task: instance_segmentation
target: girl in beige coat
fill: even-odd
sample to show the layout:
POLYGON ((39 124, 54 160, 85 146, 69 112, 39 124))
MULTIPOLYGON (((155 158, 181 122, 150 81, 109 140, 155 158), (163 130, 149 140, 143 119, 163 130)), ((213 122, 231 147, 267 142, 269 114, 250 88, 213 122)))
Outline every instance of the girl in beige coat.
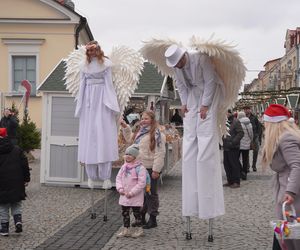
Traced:
POLYGON ((156 217, 158 214, 159 201, 158 194, 158 179, 161 171, 164 165, 165 147, 165 137, 158 128, 158 125, 155 119, 155 114, 151 111, 145 111, 142 115, 140 123, 140 127, 136 133, 132 133, 131 129, 123 120, 121 123, 123 135, 126 141, 139 145, 139 154, 138 158, 147 169, 151 178, 151 194, 146 193, 145 196, 142 218, 143 225, 145 224, 143 228, 146 229, 152 228, 157 226, 156 217), (146 224, 145 215, 146 211, 150 216, 149 220, 146 224))
MULTIPOLYGON (((289 111, 284 106, 277 104, 271 104, 265 111, 264 115, 265 131, 265 139, 262 162, 264 166, 270 165, 271 169, 276 173, 274 180, 275 209, 277 218, 281 220, 283 219, 282 210, 282 204, 285 200, 289 204, 293 204, 296 210, 297 217, 300 217, 300 138, 300 130, 295 124, 291 124, 288 120, 289 116, 289 111)), ((280 243, 282 249, 295 250, 300 249, 300 240, 285 240, 280 243)))

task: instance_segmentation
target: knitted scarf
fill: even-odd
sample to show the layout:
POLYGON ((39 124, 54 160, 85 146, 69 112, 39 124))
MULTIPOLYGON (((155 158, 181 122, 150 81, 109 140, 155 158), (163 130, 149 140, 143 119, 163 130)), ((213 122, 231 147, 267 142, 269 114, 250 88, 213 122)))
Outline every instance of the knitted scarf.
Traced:
MULTIPOLYGON (((150 127, 148 126, 143 126, 138 133, 134 141, 134 144, 139 144, 142 138, 149 133, 150 129, 150 127)), ((156 127, 155 134, 155 138, 156 144, 159 148, 160 147, 161 141, 161 133, 159 129, 157 128, 156 127)))

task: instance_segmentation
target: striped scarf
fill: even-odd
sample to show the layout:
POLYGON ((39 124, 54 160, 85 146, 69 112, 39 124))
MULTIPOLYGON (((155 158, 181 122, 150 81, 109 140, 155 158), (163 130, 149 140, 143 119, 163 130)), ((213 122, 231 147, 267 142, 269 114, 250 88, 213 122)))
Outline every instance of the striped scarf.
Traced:
MULTIPOLYGON (((150 129, 150 127, 148 126, 144 126, 146 127, 141 127, 141 128, 136 137, 134 141, 134 144, 139 144, 142 138, 149 133, 150 129)), ((161 133, 159 129, 157 128, 156 127, 155 134, 155 138, 156 144, 159 148, 161 144, 161 133)))

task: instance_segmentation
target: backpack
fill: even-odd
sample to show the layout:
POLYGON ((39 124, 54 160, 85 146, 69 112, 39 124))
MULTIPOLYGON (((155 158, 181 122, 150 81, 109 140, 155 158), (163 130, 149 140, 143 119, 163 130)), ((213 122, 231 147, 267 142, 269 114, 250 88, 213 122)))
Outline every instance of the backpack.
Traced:
MULTIPOLYGON (((146 184, 145 191, 146 193, 151 194, 150 190, 151 188, 151 178, 148 171, 147 170, 146 168, 146 184)), ((137 176, 139 175, 139 170, 140 172, 141 165, 140 165, 135 168, 137 176)))

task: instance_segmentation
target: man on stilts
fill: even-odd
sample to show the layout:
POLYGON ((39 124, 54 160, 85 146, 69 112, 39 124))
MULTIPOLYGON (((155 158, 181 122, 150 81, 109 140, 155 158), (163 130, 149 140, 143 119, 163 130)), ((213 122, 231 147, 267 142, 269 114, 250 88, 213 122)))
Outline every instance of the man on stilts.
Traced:
POLYGON ((222 172, 219 148, 219 142, 222 134, 226 133, 226 111, 226 107, 232 105, 237 98, 238 91, 245 73, 245 69, 243 64, 236 51, 229 50, 233 48, 223 43, 201 43, 193 37, 192 45, 196 50, 192 51, 188 51, 177 43, 171 40, 152 40, 143 47, 142 54, 151 62, 155 64, 162 73, 170 75, 175 81, 182 104, 181 110, 184 117, 183 151, 182 164, 182 214, 187 220, 187 224, 186 239, 191 239, 190 220, 191 216, 209 220, 209 232, 208 241, 213 241, 212 227, 213 219, 225 213, 222 180, 222 172), (226 64, 226 59, 232 59, 231 62, 226 64), (233 65, 229 64, 231 63, 236 64, 236 73, 233 65), (157 54, 163 53, 163 58, 157 54), (152 53, 156 49, 156 54, 152 53), (225 53, 217 53, 221 51, 225 53))

